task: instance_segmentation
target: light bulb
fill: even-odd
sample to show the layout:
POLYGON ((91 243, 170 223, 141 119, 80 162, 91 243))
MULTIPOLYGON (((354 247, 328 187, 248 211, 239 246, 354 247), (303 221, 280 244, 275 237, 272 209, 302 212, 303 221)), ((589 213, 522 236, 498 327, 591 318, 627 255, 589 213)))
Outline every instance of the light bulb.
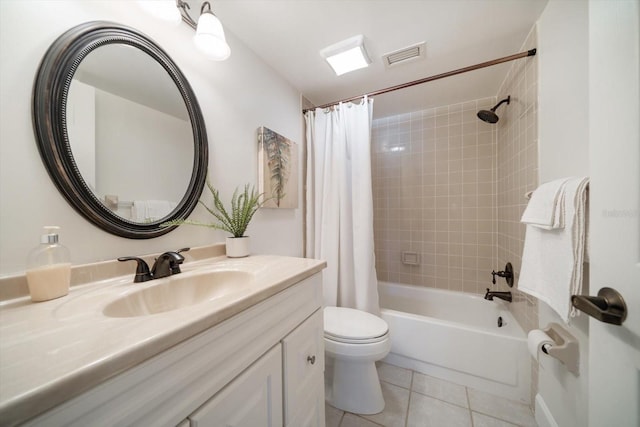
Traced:
POLYGON ((175 0, 138 0, 137 3, 144 11, 157 18, 177 24, 181 23, 181 14, 176 4, 175 0))

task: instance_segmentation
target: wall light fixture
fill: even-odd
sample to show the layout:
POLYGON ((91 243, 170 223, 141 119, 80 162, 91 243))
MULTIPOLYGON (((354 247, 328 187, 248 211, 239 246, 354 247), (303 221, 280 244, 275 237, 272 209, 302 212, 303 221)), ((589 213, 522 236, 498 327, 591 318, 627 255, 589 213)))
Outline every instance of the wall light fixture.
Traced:
POLYGON ((204 1, 201 6, 200 15, 197 22, 189 15, 188 11, 190 8, 189 4, 183 0, 176 0, 176 4, 182 16, 182 20, 196 30, 196 34, 194 37, 194 41, 199 50, 205 54, 208 58, 219 61, 226 60, 230 55, 230 48, 227 43, 222 25, 219 20, 213 13, 209 1, 204 1))

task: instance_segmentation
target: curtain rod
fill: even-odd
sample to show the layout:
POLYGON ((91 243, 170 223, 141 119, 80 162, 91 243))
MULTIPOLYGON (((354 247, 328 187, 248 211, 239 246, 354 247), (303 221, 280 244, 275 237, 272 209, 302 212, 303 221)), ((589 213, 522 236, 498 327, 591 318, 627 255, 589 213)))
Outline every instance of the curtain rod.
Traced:
POLYGON ((303 109, 303 113, 314 110, 317 108, 326 108, 337 105, 340 103, 353 101, 367 96, 368 97, 379 95, 436 80, 467 72, 522 58, 536 55, 537 49, 534 48, 530 50, 493 60, 466 67, 413 81, 390 87, 365 94, 360 95, 308 109, 303 109))

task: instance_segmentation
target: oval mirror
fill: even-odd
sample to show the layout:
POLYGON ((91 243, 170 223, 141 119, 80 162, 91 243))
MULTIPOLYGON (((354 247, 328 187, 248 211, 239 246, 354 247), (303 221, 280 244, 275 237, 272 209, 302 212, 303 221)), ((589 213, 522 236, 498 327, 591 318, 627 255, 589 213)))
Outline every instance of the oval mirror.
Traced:
POLYGON ((206 178, 208 159, 208 146, 203 118, 194 93, 185 77, 167 54, 148 37, 134 29, 110 22, 89 22, 70 29, 55 41, 45 55, 37 74, 33 94, 33 119, 38 147, 45 166, 60 192, 77 211, 96 225, 111 233, 127 238, 153 238, 168 232, 176 227, 161 227, 162 222, 187 217, 197 204, 206 178))

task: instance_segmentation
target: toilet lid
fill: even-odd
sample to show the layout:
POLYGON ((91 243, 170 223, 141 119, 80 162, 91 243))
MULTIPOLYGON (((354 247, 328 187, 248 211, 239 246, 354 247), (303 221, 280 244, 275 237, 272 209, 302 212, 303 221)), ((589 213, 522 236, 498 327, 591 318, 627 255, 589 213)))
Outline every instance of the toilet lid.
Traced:
POLYGON ((346 342, 371 342, 388 334, 388 325, 384 320, 370 313, 354 309, 342 307, 324 307, 324 335, 330 339, 346 342))

